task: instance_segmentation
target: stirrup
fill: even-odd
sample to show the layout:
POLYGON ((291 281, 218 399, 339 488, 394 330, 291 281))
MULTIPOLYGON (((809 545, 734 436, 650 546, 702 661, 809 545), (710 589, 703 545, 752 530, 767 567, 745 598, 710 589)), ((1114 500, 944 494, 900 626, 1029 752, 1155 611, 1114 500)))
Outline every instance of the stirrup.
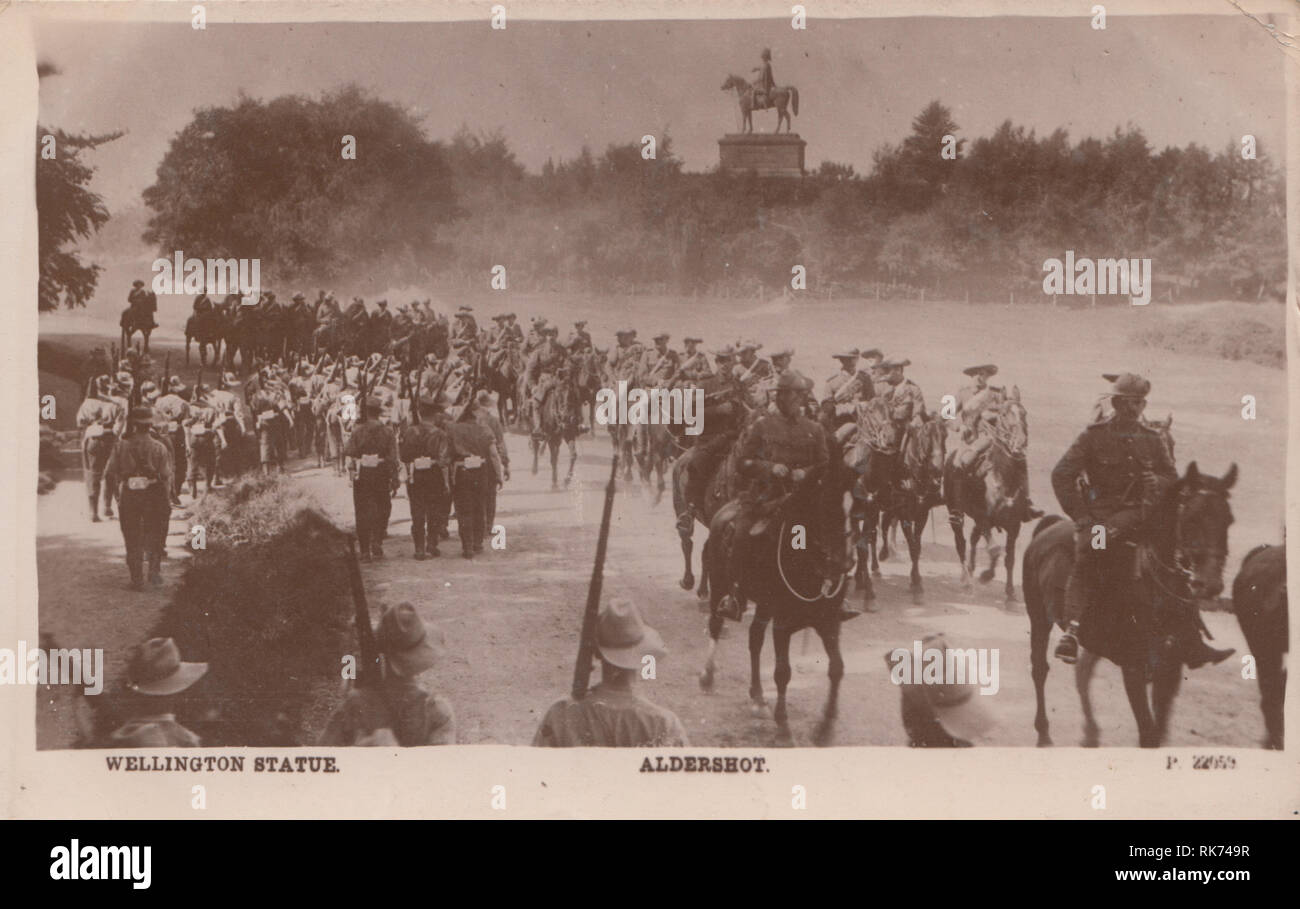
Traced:
POLYGON ((1073 633, 1065 632, 1060 639, 1053 655, 1068 665, 1077 664, 1079 647, 1077 638, 1073 633))

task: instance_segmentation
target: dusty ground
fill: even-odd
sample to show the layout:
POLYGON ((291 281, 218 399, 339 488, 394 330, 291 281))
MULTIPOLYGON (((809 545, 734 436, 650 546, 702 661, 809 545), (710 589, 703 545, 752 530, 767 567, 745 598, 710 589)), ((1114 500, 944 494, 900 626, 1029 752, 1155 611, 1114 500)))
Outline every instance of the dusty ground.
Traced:
MULTIPOLYGON (((542 312, 563 325, 584 317, 600 343, 627 321, 648 335, 661 324, 676 335, 701 331, 708 345, 745 336, 796 346, 795 366, 820 382, 833 372, 832 347, 848 342, 908 357, 932 408, 957 387, 962 366, 991 359, 1001 365, 1000 378, 1019 385, 1030 416, 1032 495, 1048 511, 1055 509, 1047 473, 1084 421, 1107 372, 1132 368, 1153 379, 1152 415, 1174 412, 1180 466, 1195 458, 1203 469, 1221 474, 1234 459, 1242 472, 1233 496, 1230 576, 1249 547, 1281 538, 1286 388, 1281 370, 1136 348, 1127 342, 1142 308, 1073 310, 845 302, 810 306, 632 299, 514 299, 508 305, 523 317, 542 312), (1257 396, 1258 419, 1241 419, 1241 395, 1257 396), (655 325, 630 313, 655 313, 655 325)), ((430 678, 456 705, 462 742, 527 743, 548 704, 568 690, 611 449, 605 439, 582 438, 574 487, 551 493, 548 475, 530 476, 524 437, 510 437, 514 478, 499 499, 498 521, 506 527, 507 549, 468 563, 456 557, 420 563, 411 561, 405 498, 395 504, 387 562, 364 567, 373 605, 409 599, 446 631, 447 657, 430 678)), ((987 719, 978 744, 1032 746, 1033 691, 1028 672, 1028 624, 1021 608, 1003 604, 1001 577, 989 587, 961 588, 943 510, 936 510, 939 526, 925 535, 925 604, 912 605, 902 562, 888 562, 878 589, 880 612, 855 619, 842 630, 847 667, 835 744, 903 744, 897 692, 889 682, 882 654, 940 630, 955 646, 999 648, 1000 692, 979 700, 987 719)), ((694 744, 774 745, 774 724, 747 709, 748 660, 744 627, 732 624, 722 642, 716 693, 701 694, 695 679, 707 642, 696 598, 677 586, 681 563, 669 500, 653 507, 634 485, 618 491, 606 573, 606 594, 632 597, 671 648, 646 694, 679 713, 694 744)), ((136 594, 126 590, 118 525, 88 523, 81 484, 68 480, 39 502, 37 543, 41 588, 41 626, 63 646, 107 647, 110 673, 121 672, 113 655, 143 635, 176 582, 183 520, 175 521, 164 591, 136 594)), ((1171 723, 1170 744, 1254 746, 1263 734, 1255 682, 1240 678, 1240 663, 1233 660, 1188 674, 1171 723)), ((807 745, 826 692, 825 665, 816 637, 796 635, 789 710, 796 744, 807 745)), ((1134 744, 1137 736, 1115 666, 1102 664, 1092 692, 1105 744, 1134 744)), ((1071 673, 1056 663, 1047 684, 1050 716, 1058 746, 1078 741, 1080 716, 1071 673)), ((296 472, 344 526, 352 525, 346 481, 301 464, 296 472)), ((42 747, 64 747, 72 734, 66 710, 46 711, 37 726, 42 747)), ((1218 643, 1246 650, 1230 613, 1205 615, 1218 643)), ((770 639, 763 661, 764 686, 773 695, 770 639)))

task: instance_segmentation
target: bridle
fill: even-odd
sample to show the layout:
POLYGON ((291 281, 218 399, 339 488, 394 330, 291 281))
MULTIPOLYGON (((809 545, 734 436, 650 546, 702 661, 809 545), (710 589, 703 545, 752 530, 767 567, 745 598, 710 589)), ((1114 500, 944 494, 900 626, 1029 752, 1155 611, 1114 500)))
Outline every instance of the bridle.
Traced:
MULTIPOLYGON (((1198 489, 1190 492, 1185 490, 1179 493, 1179 499, 1174 519, 1173 565, 1167 564, 1157 556, 1151 547, 1145 547, 1145 561, 1155 566, 1165 575, 1173 579, 1178 585, 1188 585, 1195 576, 1191 559, 1195 557, 1213 557, 1221 563, 1226 560, 1227 551, 1224 547, 1213 544, 1186 544, 1183 540, 1183 520, 1190 502, 1208 496, 1217 497, 1226 500, 1226 494, 1212 489, 1198 489)), ((1185 604, 1195 604, 1201 598, 1185 596, 1167 587, 1159 580, 1159 573, 1154 572, 1149 575, 1157 587, 1168 596, 1185 604)))

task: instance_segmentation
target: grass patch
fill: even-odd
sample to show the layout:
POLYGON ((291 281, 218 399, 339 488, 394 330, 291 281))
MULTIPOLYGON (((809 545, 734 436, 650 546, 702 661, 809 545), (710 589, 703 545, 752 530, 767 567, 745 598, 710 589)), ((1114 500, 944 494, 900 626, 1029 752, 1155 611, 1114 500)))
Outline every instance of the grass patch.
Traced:
POLYGON ((1233 361, 1246 361, 1273 368, 1284 368, 1286 360, 1285 329, 1285 307, 1277 304, 1239 304, 1228 303, 1209 306, 1164 307, 1152 314, 1152 323, 1136 330, 1131 339, 1142 346, 1233 361))

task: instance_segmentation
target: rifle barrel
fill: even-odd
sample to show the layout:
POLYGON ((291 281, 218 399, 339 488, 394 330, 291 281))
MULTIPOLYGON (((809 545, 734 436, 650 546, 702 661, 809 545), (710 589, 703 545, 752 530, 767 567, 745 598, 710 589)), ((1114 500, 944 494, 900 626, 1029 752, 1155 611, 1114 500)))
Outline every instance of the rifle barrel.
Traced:
POLYGON ((601 524, 594 565, 585 606, 578 654, 575 666, 572 691, 572 697, 576 700, 582 700, 589 687, 592 659, 595 649, 595 633, 603 580, 603 567, 606 556, 619 459, 616 451, 612 460, 610 476, 605 493, 601 524))

